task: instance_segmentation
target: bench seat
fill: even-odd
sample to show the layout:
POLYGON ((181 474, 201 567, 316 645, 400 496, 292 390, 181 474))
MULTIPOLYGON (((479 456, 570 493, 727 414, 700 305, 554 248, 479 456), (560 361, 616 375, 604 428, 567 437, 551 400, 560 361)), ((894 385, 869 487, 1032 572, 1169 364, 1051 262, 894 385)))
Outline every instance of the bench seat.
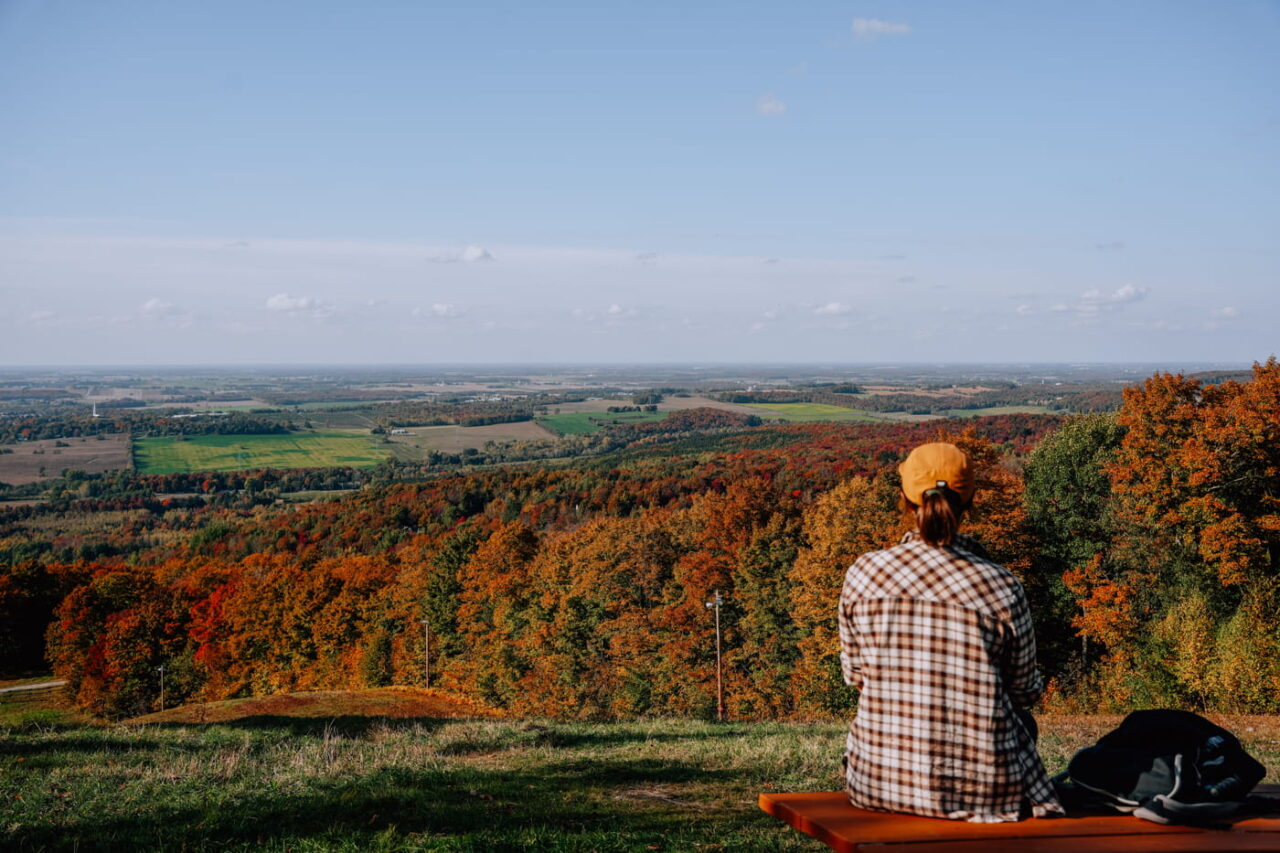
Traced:
POLYGON ((1125 814, 1030 820, 1014 823, 978 824, 864 810, 850 806, 845 792, 795 793, 762 793, 758 804, 766 812, 842 853, 1067 853, 1078 850, 1093 853, 1141 853, 1161 851, 1280 851, 1280 786, 1261 786, 1255 792, 1263 806, 1221 828, 1158 825, 1125 814))

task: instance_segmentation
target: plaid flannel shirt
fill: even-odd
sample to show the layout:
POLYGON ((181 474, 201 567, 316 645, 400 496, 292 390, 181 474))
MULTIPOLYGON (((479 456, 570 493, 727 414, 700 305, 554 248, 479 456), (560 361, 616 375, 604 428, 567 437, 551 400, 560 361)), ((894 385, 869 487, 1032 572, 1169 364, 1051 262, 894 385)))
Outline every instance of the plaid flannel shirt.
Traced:
POLYGON ((960 535, 952 547, 930 547, 913 531, 893 548, 862 555, 847 571, 838 607, 843 679, 862 691, 847 740, 847 788, 852 804, 864 808, 983 822, 993 822, 1063 813, 1036 749, 1034 738, 1013 711, 1033 704, 1044 687, 1036 666, 1032 621, 1022 585, 1007 569, 990 561, 976 541, 960 535))

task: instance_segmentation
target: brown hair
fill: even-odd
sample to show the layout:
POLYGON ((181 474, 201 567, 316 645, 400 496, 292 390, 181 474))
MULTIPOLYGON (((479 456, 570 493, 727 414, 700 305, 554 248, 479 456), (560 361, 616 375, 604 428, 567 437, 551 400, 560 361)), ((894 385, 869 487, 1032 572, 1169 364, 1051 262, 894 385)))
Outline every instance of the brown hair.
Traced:
POLYGON ((903 509, 911 518, 922 539, 929 545, 935 547, 952 545, 963 515, 968 506, 956 491, 944 486, 926 490, 922 496, 922 501, 920 505, 913 504, 903 493, 901 500, 903 509))

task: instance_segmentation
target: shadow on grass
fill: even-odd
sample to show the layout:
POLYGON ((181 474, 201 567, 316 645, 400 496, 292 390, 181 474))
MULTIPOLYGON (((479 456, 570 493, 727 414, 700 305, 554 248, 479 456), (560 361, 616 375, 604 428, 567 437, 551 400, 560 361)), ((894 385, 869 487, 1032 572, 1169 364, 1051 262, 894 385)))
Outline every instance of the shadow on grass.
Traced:
POLYGON ((95 753, 116 753, 129 751, 152 750, 160 749, 162 745, 154 740, 91 734, 65 734, 60 731, 55 738, 44 740, 16 739, 4 738, 0 739, 0 756, 12 756, 24 758, 45 754, 72 752, 95 753))
POLYGON ((528 769, 381 769, 360 778, 317 778, 304 787, 264 785, 253 790, 192 792, 185 798, 174 797, 144 813, 111 815, 95 813, 49 825, 0 830, 10 850, 179 848, 200 849, 270 846, 278 849, 301 843, 352 849, 372 847, 391 828, 408 845, 410 835, 449 840, 449 850, 528 850, 532 838, 543 838, 536 846, 547 849, 642 849, 651 844, 665 845, 677 838, 715 840, 742 822, 741 817, 668 797, 658 786, 691 783, 723 786, 732 780, 729 771, 711 770, 690 763, 604 758, 597 761, 577 760, 559 767, 528 769), (649 786, 636 798, 636 786, 649 786))
POLYGON ((352 738, 364 737, 372 730, 396 732, 413 729, 434 731, 447 724, 460 722, 457 718, 423 717, 393 717, 350 715, 331 717, 300 717, 277 715, 255 715, 226 721, 196 722, 159 722, 142 724, 150 728, 173 730, 203 730, 213 727, 278 733, 287 735, 320 737, 330 733, 352 738))

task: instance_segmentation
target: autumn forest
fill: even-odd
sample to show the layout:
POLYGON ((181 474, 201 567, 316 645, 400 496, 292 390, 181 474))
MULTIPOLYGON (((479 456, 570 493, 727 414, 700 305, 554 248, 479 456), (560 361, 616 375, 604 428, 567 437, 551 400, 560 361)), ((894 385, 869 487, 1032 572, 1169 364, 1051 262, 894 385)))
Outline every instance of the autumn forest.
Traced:
POLYGON ((857 697, 839 682, 834 608, 844 569, 858 554, 893 543, 905 529, 898 503, 897 463, 914 444, 942 437, 962 445, 980 466, 979 495, 965 529, 1023 580, 1035 612, 1041 666, 1050 682, 1046 706, 1067 710, 1168 706, 1250 713, 1280 713, 1280 364, 1274 358, 1254 366, 1251 379, 1221 381, 1159 373, 1126 390, 1119 410, 1092 414, 1007 414, 920 423, 765 423, 697 409, 663 425, 635 424, 603 454, 553 464, 527 463, 446 472, 406 482, 363 476, 363 487, 340 497, 295 504, 250 499, 278 474, 250 471, 235 482, 239 496, 209 501, 195 496, 227 486, 227 475, 139 485, 141 477, 93 479, 45 507, 13 506, 0 512, 0 659, 34 670, 47 660, 83 709, 106 718, 128 718, 157 708, 161 665, 169 704, 296 690, 423 683, 429 630, 431 681, 515 714, 590 719, 715 715, 714 623, 705 603, 721 591, 727 713, 735 719, 810 719, 846 715, 857 697))

